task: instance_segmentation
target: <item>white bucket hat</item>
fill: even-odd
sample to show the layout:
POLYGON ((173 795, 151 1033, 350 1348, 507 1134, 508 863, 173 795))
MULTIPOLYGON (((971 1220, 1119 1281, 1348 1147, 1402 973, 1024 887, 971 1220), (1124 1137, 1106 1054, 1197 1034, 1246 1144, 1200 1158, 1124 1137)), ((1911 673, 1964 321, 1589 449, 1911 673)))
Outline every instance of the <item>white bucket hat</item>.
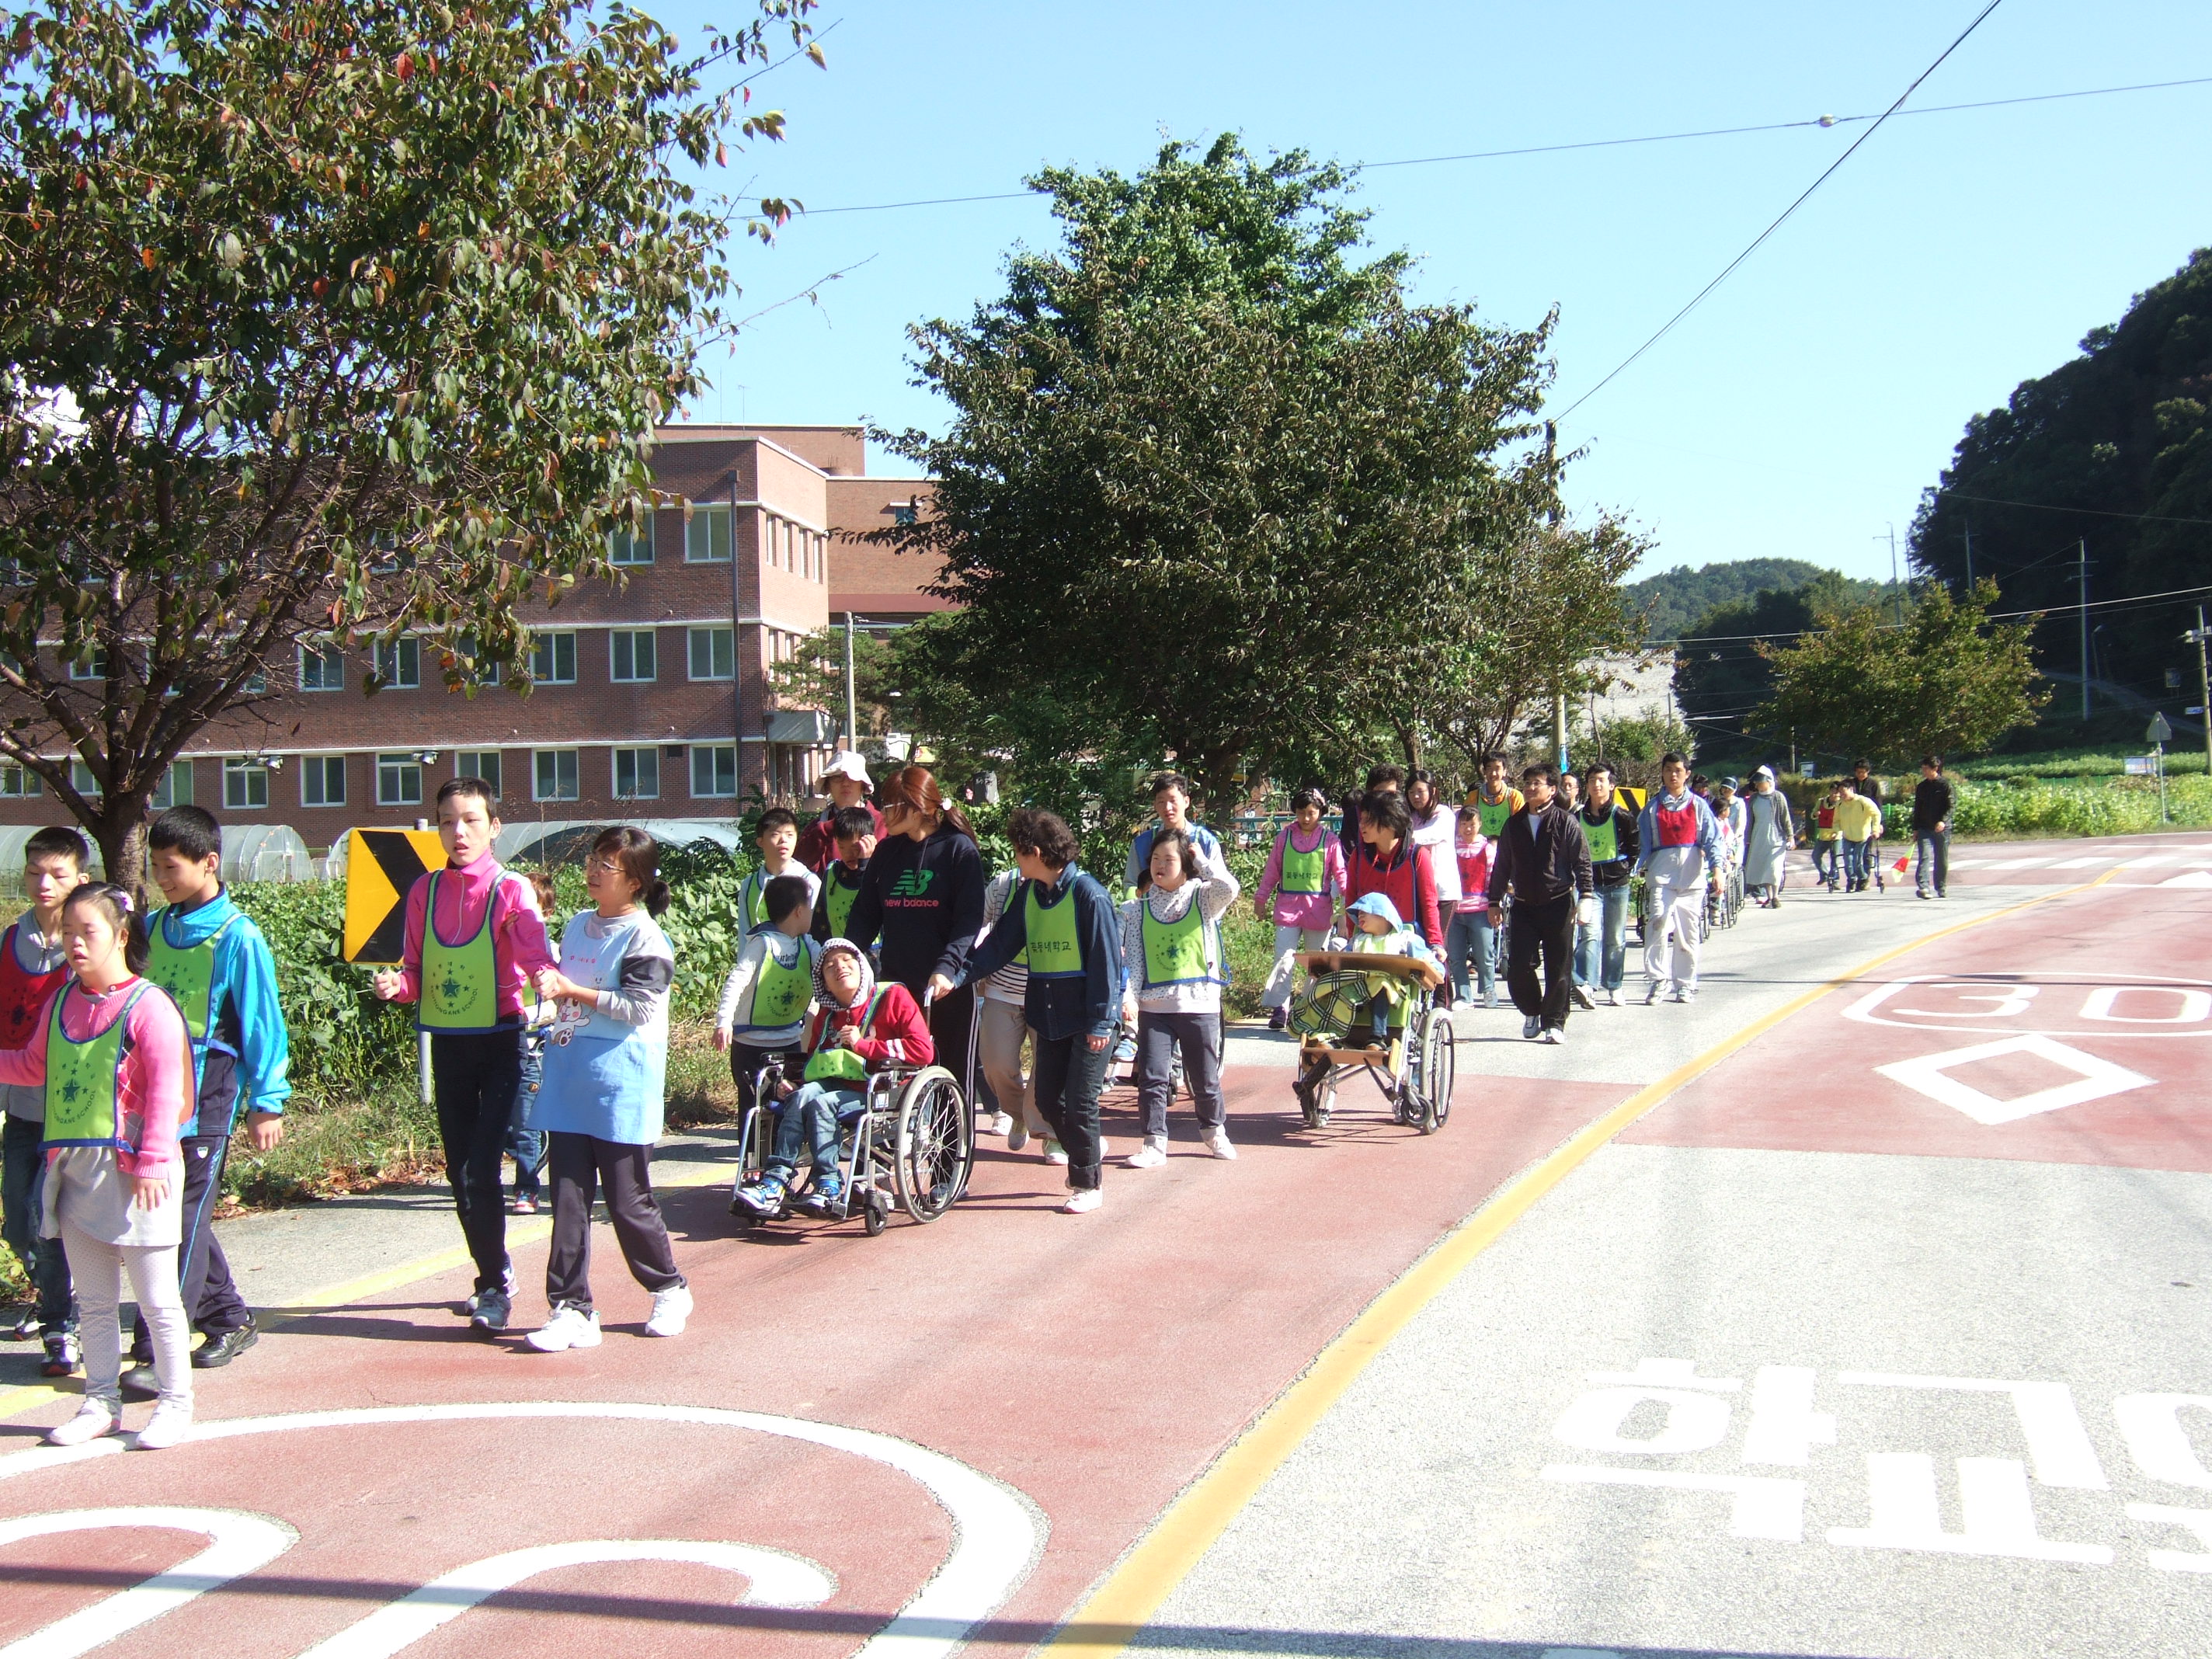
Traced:
POLYGON ((821 775, 823 779, 841 775, 860 781, 864 787, 873 787, 862 756, 854 751, 844 750, 837 753, 821 775))

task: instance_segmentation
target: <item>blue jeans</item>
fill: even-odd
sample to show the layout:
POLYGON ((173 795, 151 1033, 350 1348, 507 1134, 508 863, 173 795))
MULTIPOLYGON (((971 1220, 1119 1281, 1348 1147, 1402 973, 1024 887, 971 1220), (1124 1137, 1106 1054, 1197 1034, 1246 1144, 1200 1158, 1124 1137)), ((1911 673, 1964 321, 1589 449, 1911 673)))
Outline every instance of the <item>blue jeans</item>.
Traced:
POLYGON ((548 1156, 545 1133, 526 1127, 531 1106, 542 1085, 544 1067, 544 1037, 526 1038, 520 1083, 504 1148, 515 1164, 514 1194, 538 1198, 540 1191, 540 1177, 548 1156))
POLYGON ((1877 843, 1870 840, 1855 842, 1847 840, 1843 842, 1844 880, 1847 887, 1857 887, 1867 880, 1872 861, 1869 855, 1877 843))
POLYGON ((39 1237, 44 1170, 43 1123, 7 1115, 0 1131, 0 1233, 21 1263, 34 1291, 43 1334, 52 1335, 76 1329, 78 1317, 71 1293, 70 1279, 61 1240, 39 1237))
POLYGON ((836 1176, 840 1167, 840 1119, 862 1111, 866 1098, 861 1090, 817 1081, 805 1083, 779 1107, 774 1149, 764 1172, 788 1182, 795 1172, 802 1144, 811 1147, 817 1186, 836 1176))
POLYGON ((1948 878, 1948 855, 1949 831, 1920 831, 1916 836, 1916 888, 1923 894, 1932 891, 1940 897, 1945 893, 1948 878))
POLYGON ((1817 880, 1832 884, 1838 879, 1839 873, 1838 849, 1841 844, 1839 840, 1815 840, 1812 847, 1812 856, 1817 880))
POLYGON ((1626 938, 1630 908, 1630 889, 1626 881, 1617 887, 1598 887, 1594 893, 1600 907, 1597 921, 1590 926, 1577 926, 1574 951, 1574 983, 1617 992, 1624 982, 1626 957, 1626 938))
POLYGON ((1469 970, 1471 965, 1475 976, 1473 994, 1486 1001, 1493 994, 1498 951, 1498 931, 1492 925, 1488 909, 1455 911, 1447 927, 1445 957, 1456 1000, 1463 1004, 1471 1000, 1469 970))

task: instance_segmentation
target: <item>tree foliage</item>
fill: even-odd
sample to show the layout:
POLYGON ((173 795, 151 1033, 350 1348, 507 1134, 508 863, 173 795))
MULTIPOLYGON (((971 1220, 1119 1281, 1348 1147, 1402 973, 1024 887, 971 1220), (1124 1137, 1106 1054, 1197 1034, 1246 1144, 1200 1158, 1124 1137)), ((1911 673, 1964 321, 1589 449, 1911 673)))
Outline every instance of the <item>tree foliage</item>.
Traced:
POLYGON ((1775 670, 1764 647, 1793 643, 1800 635, 1821 625, 1821 618, 1868 607, 1893 620, 1899 612, 1886 584, 1855 581, 1833 570, 1818 569, 1812 579, 1785 589, 1763 589, 1748 599, 1718 605, 1682 634, 1676 646, 1675 698, 1683 717, 1705 732, 1708 742, 1729 749, 1746 738, 1786 739, 1787 731, 1754 730, 1753 713, 1771 695, 1775 670))
POLYGON ((1791 592, 1832 573, 1819 565, 1791 557, 1760 557, 1709 563, 1693 569, 1686 567, 1664 571, 1627 585, 1626 595, 1629 606, 1644 618, 1644 639, 1655 644, 1671 643, 1723 606, 1747 603, 1761 592, 1791 592))
MULTIPOLYGON (((2087 540, 2092 599, 2102 601, 2187 588, 2204 581, 2207 526, 2212 515, 2212 250, 2197 250, 2180 270, 2136 296, 2118 324, 2092 329, 2075 359, 2014 389, 2004 407, 1973 416, 1937 485, 1927 492, 1911 536, 1914 569, 1960 589, 1966 580, 1970 535, 1973 575, 1996 579, 2005 611, 2048 611, 2038 642, 2045 660, 2075 672, 2081 666, 2075 582, 2076 540, 2087 540)), ((2111 662, 2115 676, 2155 696, 2166 667, 2184 665, 2188 657, 2178 637, 2188 612, 2179 605, 2150 627, 2113 629, 2111 662)))
POLYGON ((695 387, 695 351, 720 321, 731 210, 698 199, 678 168, 723 160, 730 143, 781 136, 780 114, 743 114, 740 90, 706 90, 708 68, 806 48, 813 0, 762 0, 750 26, 688 57, 655 21, 618 3, 597 15, 580 0, 87 0, 0 15, 0 752, 29 768, 97 836, 116 870, 162 770, 206 725, 290 666, 292 640, 310 629, 339 636, 425 633, 449 687, 467 690, 495 674, 526 686, 523 606, 607 574, 605 533, 647 509, 652 427, 695 387), (72 680, 65 665, 98 656, 104 680, 72 680), (90 793, 72 786, 72 757, 91 771, 90 793))
POLYGON ((1987 750, 2009 730, 2031 724, 2050 693, 2038 685, 2030 643, 2035 620, 1992 623, 1988 615, 1999 599, 1996 584, 1982 580, 1961 599, 1938 585, 1919 594, 1898 627, 1886 607, 1863 606, 1816 618, 1820 627, 1789 646, 1762 643, 1759 648, 1773 668, 1773 694, 1752 718, 1770 729, 1796 728, 1802 743, 1890 763, 1905 763, 1927 751, 1956 755, 1987 750))
POLYGON ((1517 683, 1497 650, 1528 590, 1498 574, 1571 545, 1536 533, 1556 508, 1556 470, 1533 443, 1549 328, 1500 329, 1462 307, 1412 307, 1402 295, 1403 255, 1357 260, 1363 216, 1345 204, 1346 175, 1295 152, 1261 163, 1225 136, 1205 150, 1172 143, 1136 179, 1049 170, 1030 182, 1052 196, 1064 245, 1010 260, 1006 292, 962 323, 940 320, 916 329, 917 375, 956 411, 945 436, 906 433, 893 443, 939 479, 933 515, 883 536, 944 562, 939 591, 962 608, 932 628, 928 653, 1000 739, 1045 771, 1082 767, 1084 756, 1174 755, 1213 801, 1234 799, 1240 779, 1304 775, 1374 751, 1401 723, 1427 721, 1439 641, 1449 636, 1469 678, 1490 665, 1500 694, 1517 683))

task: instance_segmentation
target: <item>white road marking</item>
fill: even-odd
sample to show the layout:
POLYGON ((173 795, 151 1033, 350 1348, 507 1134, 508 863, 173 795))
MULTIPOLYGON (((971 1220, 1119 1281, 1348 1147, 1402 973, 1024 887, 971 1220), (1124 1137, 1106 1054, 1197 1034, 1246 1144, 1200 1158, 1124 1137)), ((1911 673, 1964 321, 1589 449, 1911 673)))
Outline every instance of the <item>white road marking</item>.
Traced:
POLYGON ((2015 1381, 1881 1373, 1844 1372, 1837 1379, 1844 1385, 1908 1390, 2001 1394, 2008 1395, 2040 1484, 2085 1490, 2108 1491, 2110 1486, 2065 1383, 2040 1380, 2015 1381))
MULTIPOLYGON (((2128 1518, 2184 1528, 2192 1532, 2209 1550, 2212 1550, 2212 1510, 2189 1510, 2172 1506, 2131 1502, 2124 1506, 2128 1518)), ((2154 1569, 2172 1571, 2212 1572, 2212 1553, 2151 1549, 2147 1552, 2148 1564, 2154 1569)))
POLYGON ((1569 1484, 1627 1486, 1724 1493, 1732 1497, 1730 1533, 1736 1537, 1802 1543, 1806 1482, 1780 1478, 1697 1474, 1581 1465, 1550 1465, 1542 1469, 1542 1480, 1569 1484))
POLYGON ((2130 1455, 2146 1478, 2193 1488, 2212 1489, 2212 1471, 2206 1470, 2179 1417, 2182 1407, 2212 1412, 2212 1396, 2168 1393, 2139 1393, 2122 1396, 2114 1401, 2114 1413, 2130 1455))
POLYGON ((1932 1457, 1920 1454, 1880 1453, 1868 1455, 1871 1523, 1864 1528, 1830 1528, 1826 1541, 1834 1546, 2108 1565, 2115 1555, 2109 1547, 2048 1540, 2037 1534, 2024 1465, 2016 1460, 1977 1457, 1958 1459, 1963 1529, 1955 1534, 1942 1528, 1932 1457))
POLYGON ((2133 975, 2100 970, 2091 981, 2078 969, 2056 969, 2031 972, 1909 976, 1875 987, 1844 1010, 1844 1018, 1858 1023, 1968 1035, 2008 1036, 2026 1031, 2049 1038, 2212 1038, 2212 981, 2173 975, 2133 975), (2163 992, 2177 999, 2175 1018, 2138 1018, 2111 1012, 2128 993, 2163 992), (2084 1000, 2072 1013, 2059 1012, 2078 993, 2084 1000), (2063 1023, 2069 1018, 2094 1022, 2088 1029, 2069 1028, 2063 1023), (1945 1000, 1978 1006, 1947 1007, 1945 1000), (2045 1023, 2027 1024, 2028 1018, 2039 1015, 2045 1023), (2186 1017, 2202 1006, 2203 1018, 2186 1017), (2191 993, 2204 993, 2202 1003, 2191 993))
MULTIPOLYGON (((2104 854, 2082 857, 2057 861, 2051 865, 2051 868, 2063 870, 2088 868, 2118 862, 2114 855, 2104 854)), ((2130 864, 2124 867, 2142 867, 2142 865, 2130 864)))
POLYGON ((1876 1066, 1875 1072, 1990 1127, 2152 1085, 2156 1080, 2040 1035, 2025 1035, 1876 1066), (1998 1099, 1949 1074, 1950 1069, 2014 1054, 2033 1054, 2076 1075, 2077 1080, 2008 1099, 1998 1099))
POLYGON ((1811 1446, 1837 1443, 1838 1426, 1835 1415, 1813 1411, 1815 1371, 1810 1367, 1760 1366, 1755 1375, 1752 1400, 1752 1417, 1741 1454, 1746 1463, 1802 1468, 1809 1463, 1811 1446))
POLYGON ((2212 872, 2197 871, 2168 878, 2154 884, 2160 888, 2212 889, 2212 872))
POLYGON ((734 1605, 793 1609, 818 1606, 834 1592, 835 1580, 817 1565, 784 1552, 745 1545, 696 1540, 605 1540, 536 1547, 496 1556, 449 1572, 306 1651, 300 1659, 387 1659, 492 1595, 538 1574, 562 1567, 620 1561, 662 1561, 712 1565, 744 1577, 747 1584, 734 1605))
POLYGON ((2100 986, 2092 990, 2083 1003, 2080 1016, 2086 1019, 2141 1024, 2202 1024, 2212 1016, 2212 992, 2177 986, 2161 985, 2154 986, 2100 986), (2173 1000, 2172 1012, 2160 1014, 2128 1014, 2117 1012, 2117 1004, 2123 993, 2134 993, 2138 1001, 2145 996, 2160 994, 2173 1000))
POLYGON ((112 1528, 159 1528, 196 1533, 210 1539, 209 1547, 176 1566, 71 1613, 0 1649, 0 1659, 75 1659, 243 1575, 255 1571, 289 1549, 299 1536, 290 1527, 259 1516, 234 1510, 152 1505, 85 1510, 19 1517, 0 1522, 0 1545, 59 1534, 112 1528))
POLYGON ((1555 1438, 1580 1449, 1648 1455, 1669 1455, 1705 1449, 1720 1443, 1727 1436, 1731 1413, 1729 1402, 1712 1395, 1638 1386, 1596 1389, 1581 1395, 1570 1405, 1554 1426, 1555 1438), (1620 1431, 1630 1414, 1646 1402, 1664 1406, 1666 1417, 1656 1434, 1640 1437, 1626 1437, 1620 1431))
MULTIPOLYGON (((945 1455, 887 1435, 803 1419, 720 1408, 641 1403, 530 1401, 426 1405, 299 1413, 204 1422, 195 1425, 184 1446, 216 1440, 294 1431, 458 1421, 568 1419, 641 1421, 737 1428, 821 1445, 897 1469, 927 1490, 952 1521, 953 1547, 938 1569, 891 1621, 858 1650, 854 1659, 942 1659, 1000 1607, 1031 1571, 1048 1530, 1044 1517, 1013 1490, 945 1455)), ((123 1442, 111 1437, 76 1448, 42 1448, 0 1458, 0 1480, 122 1452, 123 1442)), ((34 1659, 59 1659, 42 1648, 34 1659)))

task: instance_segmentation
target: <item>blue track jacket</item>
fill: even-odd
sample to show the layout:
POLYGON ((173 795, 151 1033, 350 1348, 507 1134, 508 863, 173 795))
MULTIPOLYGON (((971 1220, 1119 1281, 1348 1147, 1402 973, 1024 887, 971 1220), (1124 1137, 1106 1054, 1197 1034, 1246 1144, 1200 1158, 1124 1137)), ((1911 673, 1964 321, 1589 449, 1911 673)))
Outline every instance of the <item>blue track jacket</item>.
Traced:
POLYGON ((172 947, 188 948, 221 930, 213 972, 215 1012, 206 1046, 194 1045, 198 1104, 197 1123, 185 1133, 228 1137, 241 1109, 281 1115, 292 1091, 289 1079, 289 1036, 280 1006, 273 954, 256 924, 236 908, 225 888, 212 900, 189 911, 164 906, 149 917, 149 932, 159 927, 172 947))
MULTIPOLYGON (((1042 896, 1050 901, 1073 886, 1072 899, 1085 972, 1082 980, 1029 977, 1024 1004, 1025 1023, 1048 1039, 1060 1040, 1076 1036, 1107 1036, 1112 1033, 1121 998, 1121 927, 1118 910, 1103 884, 1072 863, 1042 896)), ((958 984, 980 981, 1006 964, 1026 946, 1026 893, 1032 883, 1022 879, 1010 893, 1004 915, 983 942, 969 955, 958 984)))

